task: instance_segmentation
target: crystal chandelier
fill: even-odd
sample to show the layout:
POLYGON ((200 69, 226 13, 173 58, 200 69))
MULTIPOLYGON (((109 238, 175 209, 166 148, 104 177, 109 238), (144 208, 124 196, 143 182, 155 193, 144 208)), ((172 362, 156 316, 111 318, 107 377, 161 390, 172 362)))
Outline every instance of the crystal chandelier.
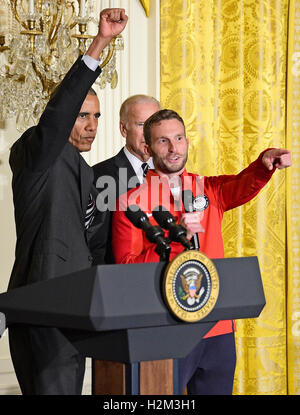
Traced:
MULTIPOLYGON (((17 129, 22 132, 30 126, 36 124, 54 88, 61 80, 79 55, 85 52, 92 40, 93 36, 87 32, 98 29, 98 19, 94 17, 93 0, 0 0, 0 10, 2 14, 2 23, 0 22, 0 60, 0 121, 16 116, 17 129), (5 23, 5 33, 2 32, 5 23)), ((121 35, 115 38, 102 53, 101 62, 102 72, 96 83, 103 89, 109 83, 113 89, 117 86, 118 78, 116 68, 116 50, 123 50, 123 40, 121 35)))

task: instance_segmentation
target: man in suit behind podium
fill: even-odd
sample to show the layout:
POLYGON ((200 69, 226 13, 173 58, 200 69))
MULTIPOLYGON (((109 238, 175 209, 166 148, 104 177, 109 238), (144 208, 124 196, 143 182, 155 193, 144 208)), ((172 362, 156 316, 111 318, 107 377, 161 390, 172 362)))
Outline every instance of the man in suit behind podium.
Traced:
MULTIPOLYGON (((98 98, 90 89, 101 72, 98 59, 102 51, 116 35, 122 32, 126 25, 127 17, 123 9, 106 9, 101 11, 98 32, 83 58, 79 57, 61 83, 47 105, 37 125, 26 131, 11 149, 10 162, 13 174, 13 191, 17 239, 15 261, 9 285, 9 289, 56 277, 90 267, 92 262, 85 231, 89 224, 91 209, 88 203, 95 201, 96 191, 93 185, 93 171, 85 162, 80 152, 89 150, 95 137, 100 112, 98 98)), ((81 393, 85 366, 85 360, 58 329, 38 327, 19 327, 9 328, 10 349, 17 377, 23 394, 65 394, 72 395, 81 393)))
MULTIPOLYGON (((143 181, 148 169, 154 168, 152 159, 146 150, 146 145, 143 132, 143 127, 144 123, 149 117, 160 109, 160 102, 151 96, 139 94, 131 96, 124 101, 120 109, 120 132, 126 141, 125 145, 116 156, 103 161, 93 166, 96 187, 100 193, 107 188, 106 177, 113 178, 116 188, 112 187, 111 201, 113 206, 118 197, 132 188, 134 188, 143 181)), ((114 263, 114 261, 111 244, 111 231, 112 211, 115 207, 110 205, 111 209, 99 215, 100 220, 105 216, 106 225, 111 230, 107 233, 108 238, 106 246, 105 263, 114 263)), ((101 264, 103 257, 103 246, 96 233, 93 239, 93 251, 94 264, 101 264)), ((98 208, 102 206, 97 203, 98 208)))

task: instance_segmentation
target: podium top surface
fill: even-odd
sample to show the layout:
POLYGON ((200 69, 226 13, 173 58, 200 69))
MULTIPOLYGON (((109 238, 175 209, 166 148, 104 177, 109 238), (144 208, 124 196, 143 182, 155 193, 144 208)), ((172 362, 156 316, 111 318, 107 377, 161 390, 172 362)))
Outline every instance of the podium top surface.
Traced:
MULTIPOLYGON (((120 330, 125 328, 152 327, 194 323, 183 323, 170 313, 164 301, 162 294, 162 279, 167 263, 155 263, 116 265, 105 265, 93 267, 82 271, 14 289, 0 295, 0 312, 5 314, 8 325, 17 323, 44 326, 48 326, 79 330, 97 331, 120 330)), ((229 258, 212 260, 218 272, 220 282, 219 297, 213 310, 201 321, 210 322, 227 319, 233 319, 257 317, 260 313, 265 304, 265 300, 257 257, 245 257, 241 258, 229 258)))

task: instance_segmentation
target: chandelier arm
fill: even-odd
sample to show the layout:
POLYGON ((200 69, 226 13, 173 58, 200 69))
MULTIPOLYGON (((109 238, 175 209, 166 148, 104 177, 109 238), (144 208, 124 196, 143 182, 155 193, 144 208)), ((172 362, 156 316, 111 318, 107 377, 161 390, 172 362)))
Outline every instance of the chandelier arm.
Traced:
POLYGON ((50 25, 48 32, 48 41, 50 45, 53 43, 53 39, 55 39, 55 36, 57 32, 57 28, 58 12, 58 7, 56 4, 56 13, 55 13, 51 16, 53 17, 51 22, 50 25))
POLYGON ((56 85, 54 82, 48 81, 47 80, 38 69, 35 63, 32 60, 32 66, 35 73, 39 79, 42 85, 43 91, 47 93, 47 99, 51 98, 50 97, 50 95, 54 89, 56 85))
POLYGON ((12 12, 15 18, 19 23, 21 26, 27 30, 28 30, 28 25, 20 19, 20 17, 17 10, 17 4, 18 0, 11 0, 11 6, 12 12))
POLYGON ((43 91, 45 91, 46 87, 46 83, 45 79, 43 79, 41 72, 38 70, 36 65, 32 60, 32 66, 35 73, 37 75, 41 82, 43 87, 43 91))
MULTIPOLYGON (((71 21, 72 21, 73 18, 76 13, 74 5, 74 3, 71 3, 70 6, 72 9, 72 13, 68 23, 69 25, 69 26, 68 26, 70 30, 74 28, 76 26, 77 22, 78 21, 74 20, 73 21, 70 25, 69 23, 71 21)), ((68 3, 69 5, 69 2, 68 3)))
POLYGON ((70 30, 74 28, 77 24, 77 22, 73 22, 73 23, 69 25, 69 28, 70 30))
POLYGON ((109 50, 107 55, 103 62, 100 64, 100 68, 102 69, 109 63, 112 58, 114 54, 115 48, 115 44, 116 38, 117 37, 113 38, 109 45, 109 50))
POLYGON ((58 30, 61 24, 61 20, 62 18, 59 19, 58 23, 55 22, 57 22, 58 12, 55 16, 55 20, 53 22, 52 27, 49 34, 49 44, 51 45, 57 41, 58 34, 58 30))

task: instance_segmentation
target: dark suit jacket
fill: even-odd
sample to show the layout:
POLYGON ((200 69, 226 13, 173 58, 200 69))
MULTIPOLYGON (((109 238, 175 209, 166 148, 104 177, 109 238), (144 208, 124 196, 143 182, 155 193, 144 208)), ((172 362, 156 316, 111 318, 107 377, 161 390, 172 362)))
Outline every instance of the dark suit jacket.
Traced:
MULTIPOLYGON (((116 199, 122 194, 127 192, 131 187, 136 187, 136 183, 139 183, 138 179, 132 166, 125 154, 123 148, 122 148, 118 154, 93 166, 94 174, 94 183, 96 186, 99 193, 104 190, 108 186, 101 186, 97 185, 98 178, 103 178, 103 176, 108 176, 114 178, 116 185, 116 199), (125 175, 120 174, 120 169, 125 170, 127 174, 125 175), (132 185, 130 188, 128 182, 132 180, 132 185)), ((107 239, 105 256, 105 262, 109 264, 114 263, 111 242, 112 211, 108 211, 101 214, 98 213, 98 217, 95 221, 105 222, 105 226, 107 239)), ((94 260, 93 265, 100 264, 103 259, 103 249, 102 251, 103 244, 100 239, 100 235, 95 232, 91 246, 94 260)))
POLYGON ((93 185, 93 172, 75 147, 67 141, 88 90, 100 74, 100 69, 93 71, 88 68, 80 57, 72 67, 63 80, 55 95, 49 102, 39 121, 38 125, 27 130, 12 147, 9 161, 13 174, 12 180, 17 240, 15 255, 15 261, 8 288, 13 288, 37 281, 51 278, 83 269, 91 266, 92 260, 87 244, 84 226, 84 220, 89 194, 93 185))

